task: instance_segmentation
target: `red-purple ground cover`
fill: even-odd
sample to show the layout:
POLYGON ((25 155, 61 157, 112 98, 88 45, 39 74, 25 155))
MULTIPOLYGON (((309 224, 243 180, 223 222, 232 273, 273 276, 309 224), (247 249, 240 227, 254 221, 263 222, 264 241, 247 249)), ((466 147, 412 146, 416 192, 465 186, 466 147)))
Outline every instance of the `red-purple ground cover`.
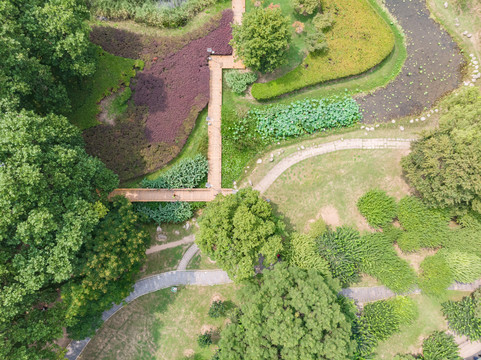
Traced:
POLYGON ((88 153, 98 157, 124 181, 138 177, 162 167, 174 158, 181 150, 192 130, 199 113, 208 104, 209 94, 209 73, 207 48, 212 48, 216 54, 230 54, 232 50, 228 44, 231 38, 232 11, 227 10, 220 14, 215 14, 209 22, 191 32, 178 36, 156 38, 146 35, 136 34, 105 25, 92 28, 91 40, 109 52, 119 56, 142 59, 147 64, 145 68, 131 84, 134 94, 125 115, 115 120, 115 124, 102 124, 86 130, 83 135, 88 153))
POLYGON ((134 90, 134 100, 136 106, 146 106, 149 112, 146 122, 145 130, 148 141, 174 143, 180 131, 184 121, 189 115, 192 108, 201 109, 207 105, 209 98, 209 73, 207 48, 211 48, 216 54, 226 55, 232 53, 232 49, 229 44, 231 33, 232 11, 225 11, 218 27, 206 36, 193 41, 179 51, 168 56, 162 61, 154 64, 148 69, 139 74, 134 90))

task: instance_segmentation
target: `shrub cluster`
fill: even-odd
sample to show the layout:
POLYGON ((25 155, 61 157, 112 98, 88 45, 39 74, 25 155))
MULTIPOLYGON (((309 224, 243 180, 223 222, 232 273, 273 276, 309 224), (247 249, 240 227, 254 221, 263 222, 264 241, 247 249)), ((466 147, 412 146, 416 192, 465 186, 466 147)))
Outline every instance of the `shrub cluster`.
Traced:
POLYGON ((473 341, 481 339, 481 289, 479 288, 471 294, 458 301, 448 301, 442 304, 442 310, 448 322, 450 329, 460 335, 464 335, 473 341))
POLYGON ((306 15, 311 15, 315 12, 319 10, 321 6, 321 1, 319 0, 293 0, 293 5, 295 9, 299 14, 306 15))
POLYGON ((329 274, 329 263, 324 258, 319 255, 317 248, 315 239, 307 235, 296 233, 291 236, 291 246, 289 259, 291 264, 305 270, 314 269, 323 274, 329 274))
POLYGON ((208 172, 208 161, 204 156, 199 154, 193 158, 185 159, 181 161, 156 179, 152 180, 145 178, 140 185, 147 188, 167 188, 171 189, 178 188, 194 188, 199 186, 206 179, 208 172))
POLYGON ((421 273, 419 279, 419 286, 424 293, 433 296, 438 297, 444 294, 446 289, 454 280, 453 274, 445 258, 442 254, 438 253, 436 255, 430 256, 425 258, 420 265, 421 273))
POLYGON ((461 250, 468 253, 477 255, 481 257, 481 229, 471 228, 463 228, 449 231, 444 243, 442 244, 443 248, 455 250, 461 250))
POLYGON ((225 79, 227 84, 232 91, 238 94, 243 94, 247 87, 251 84, 257 80, 257 75, 252 72, 243 72, 236 70, 230 70, 225 73, 225 79))
POLYGON ((416 285, 417 281, 416 273, 409 264, 398 256, 389 238, 382 233, 368 234, 362 237, 363 248, 361 270, 367 274, 377 278, 383 284, 392 290, 397 293, 402 293, 410 290, 416 285))
POLYGON ((454 280, 463 283, 469 283, 473 282, 478 279, 481 275, 481 258, 475 254, 466 252, 462 250, 449 250, 443 249, 439 251, 439 254, 445 258, 446 262, 451 270, 454 280))
POLYGON ((324 32, 325 31, 331 28, 334 22, 334 17, 332 12, 327 12, 323 13, 319 13, 315 16, 313 20, 314 30, 308 34, 306 40, 307 46, 307 50, 311 53, 316 53, 317 55, 328 50, 329 47, 324 32))
POLYGON ((253 118, 257 125, 257 130, 263 139, 279 140, 299 136, 305 134, 311 134, 317 131, 333 128, 348 127, 353 125, 362 119, 361 113, 358 104, 352 97, 335 97, 328 99, 308 99, 294 102, 288 105, 277 105, 260 108, 251 109, 247 116, 253 118))
POLYGON ((335 231, 329 230, 317 238, 316 242, 321 256, 328 261, 331 274, 338 279, 343 287, 347 287, 359 280, 360 267, 361 261, 360 253, 361 245, 361 238, 358 231, 348 227, 338 227, 335 231))
POLYGON ((454 336, 440 331, 436 331, 423 341, 423 360, 437 360, 441 359, 446 360, 458 360, 462 359, 459 355, 459 348, 454 338, 454 336))
POLYGON ((167 223, 180 223, 192 218, 193 214, 193 208, 191 203, 185 202, 165 202, 163 203, 136 203, 135 207, 137 211, 153 221, 158 224, 167 223))
POLYGON ((398 240, 398 245, 402 250, 407 252, 419 250, 421 248, 435 248, 443 244, 446 240, 448 232, 448 223, 450 219, 450 213, 446 210, 432 209, 423 204, 420 199, 411 196, 407 196, 400 200, 398 207, 398 218, 402 226, 407 231, 402 234, 398 240))
POLYGON ((387 300, 382 300, 367 304, 364 308, 356 324, 354 333, 358 344, 358 355, 363 358, 369 357, 373 351, 378 342, 386 339, 398 331, 401 325, 408 324, 414 321, 418 315, 418 310, 416 305, 412 299, 408 297, 398 297, 387 300))
POLYGON ((217 301, 213 301, 209 309, 208 313, 209 317, 214 318, 218 318, 224 316, 225 316, 226 310, 227 310, 225 302, 224 302, 220 300, 215 300, 217 301))
POLYGON ((392 197, 387 195, 385 191, 378 189, 374 189, 369 191, 358 199, 357 206, 360 212, 367 220, 370 226, 375 227, 380 227, 391 222, 397 216, 397 209, 396 200, 392 197))
POLYGON ((91 0, 90 5, 92 14, 109 18, 120 19, 131 19, 137 22, 163 28, 177 28, 183 26, 198 13, 217 2, 216 0, 198 0, 176 1, 165 1, 160 7, 158 1, 150 0, 139 2, 135 0, 91 0))
POLYGON ((201 334, 199 335, 197 339, 198 345, 202 348, 207 347, 213 343, 212 340, 212 334, 209 332, 205 332, 207 333, 201 334))

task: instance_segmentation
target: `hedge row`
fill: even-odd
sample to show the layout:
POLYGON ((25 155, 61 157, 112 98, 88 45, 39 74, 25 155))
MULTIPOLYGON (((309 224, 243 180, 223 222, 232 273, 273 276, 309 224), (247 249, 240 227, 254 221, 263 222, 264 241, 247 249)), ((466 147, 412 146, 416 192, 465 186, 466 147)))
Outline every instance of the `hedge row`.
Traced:
POLYGON ((90 0, 90 8, 93 15, 116 19, 131 19, 137 22, 153 26, 164 28, 175 28, 184 26, 191 19, 200 12, 217 2, 217 0, 198 0, 176 1, 164 1, 160 6, 158 1, 151 0, 147 0, 140 3, 135 0, 90 0))

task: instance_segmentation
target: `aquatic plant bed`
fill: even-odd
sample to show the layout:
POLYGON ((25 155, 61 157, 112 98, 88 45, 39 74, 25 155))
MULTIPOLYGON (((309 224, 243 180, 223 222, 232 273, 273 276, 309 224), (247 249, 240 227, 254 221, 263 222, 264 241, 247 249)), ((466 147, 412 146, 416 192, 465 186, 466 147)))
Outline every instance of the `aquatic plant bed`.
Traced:
POLYGON ((394 47, 394 35, 390 27, 371 5, 368 0, 347 0, 343 1, 325 0, 323 4, 324 11, 333 11, 335 22, 331 30, 326 32, 326 39, 330 49, 325 53, 317 55, 311 54, 294 70, 275 80, 265 83, 255 83, 252 88, 252 95, 259 100, 266 100, 296 90, 330 80, 341 78, 362 73, 378 64, 390 54, 394 47))
POLYGON ((365 96, 360 96, 357 100, 363 111, 364 122, 384 122, 393 119, 417 114, 426 108, 430 108, 439 98, 458 87, 462 79, 461 71, 464 61, 457 45, 449 35, 432 19, 426 6, 424 0, 413 0, 402 2, 395 0, 386 0, 385 4, 389 11, 394 15, 405 32, 407 45, 408 56, 400 75, 385 87, 365 96))
POLYGON ((158 169, 174 158, 181 150, 193 128, 199 113, 207 105, 209 97, 209 73, 207 48, 211 48, 217 54, 230 54, 232 50, 228 44, 231 38, 232 11, 226 10, 207 24, 189 34, 162 38, 140 35, 106 26, 94 27, 91 38, 106 50, 116 55, 144 60, 146 64, 144 72, 138 74, 132 85, 133 95, 126 114, 111 124, 103 124, 87 130, 84 134, 88 153, 98 157, 124 181, 135 178, 158 169))

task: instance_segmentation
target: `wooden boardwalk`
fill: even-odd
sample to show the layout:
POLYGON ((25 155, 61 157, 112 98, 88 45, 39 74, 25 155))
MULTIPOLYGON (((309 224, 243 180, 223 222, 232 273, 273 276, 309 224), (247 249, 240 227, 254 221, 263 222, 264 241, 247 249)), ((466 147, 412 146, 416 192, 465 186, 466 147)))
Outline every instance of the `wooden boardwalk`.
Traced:
MULTIPOLYGON (((117 195, 123 195, 132 202, 167 202, 184 201, 188 202, 211 201, 219 194, 227 195, 233 193, 233 189, 222 189, 222 147, 221 124, 222 96, 222 81, 223 69, 245 69, 245 66, 240 61, 236 61, 234 54, 229 56, 212 55, 209 59, 210 79, 210 97, 208 107, 208 161, 209 165, 208 178, 208 188, 204 189, 116 189, 110 194, 110 198, 117 195)), ((245 11, 245 0, 232 0, 233 24, 240 24, 242 20, 242 16, 245 11)))

